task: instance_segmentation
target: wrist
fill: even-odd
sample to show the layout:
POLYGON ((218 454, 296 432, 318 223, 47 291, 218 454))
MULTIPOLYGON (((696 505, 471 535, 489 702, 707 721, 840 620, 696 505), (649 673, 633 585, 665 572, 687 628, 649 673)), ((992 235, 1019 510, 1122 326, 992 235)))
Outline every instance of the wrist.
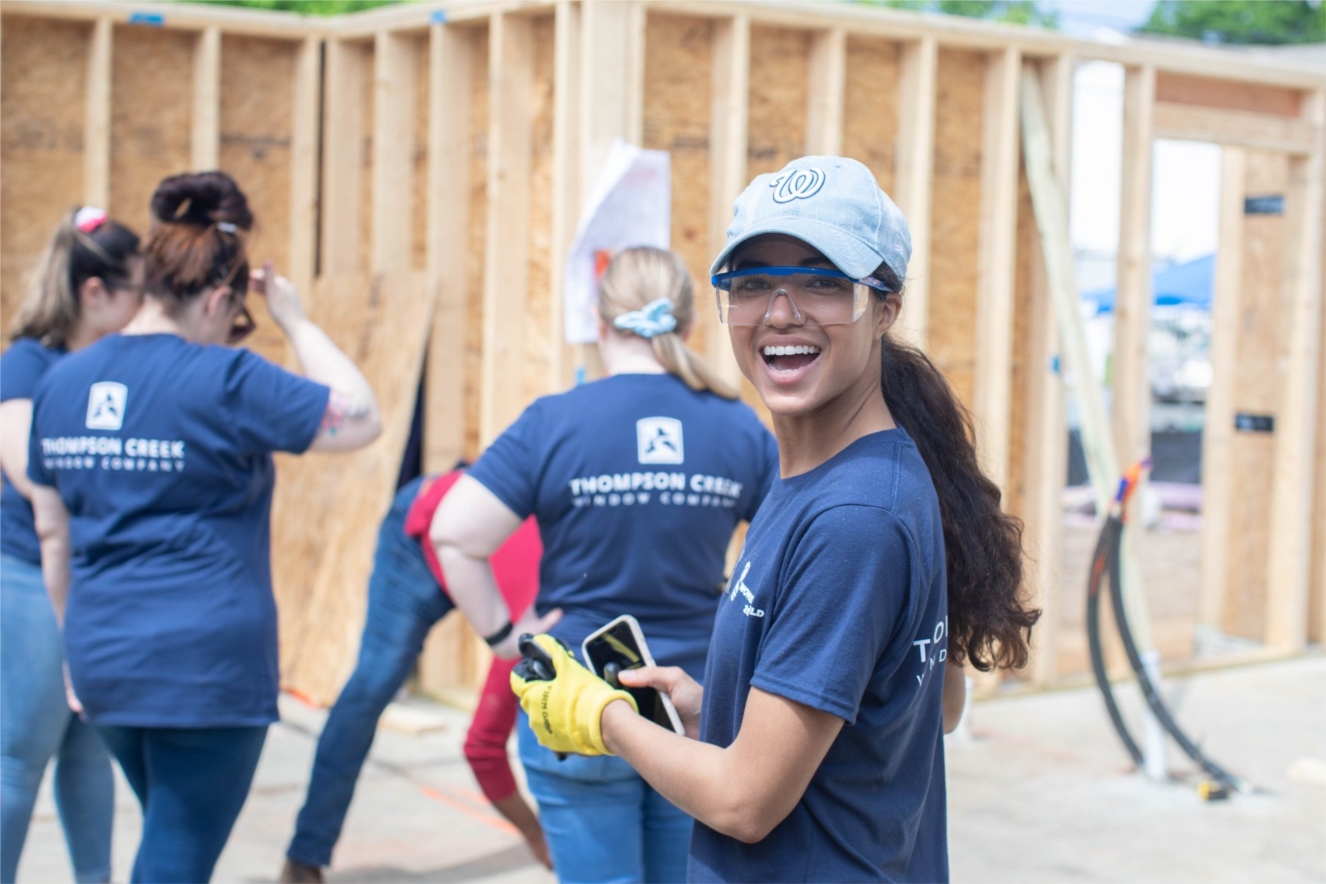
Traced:
POLYGON ((640 717, 631 703, 621 697, 614 697, 602 710, 600 721, 601 738, 604 745, 613 755, 620 755, 619 740, 623 728, 628 727, 627 721, 640 717))

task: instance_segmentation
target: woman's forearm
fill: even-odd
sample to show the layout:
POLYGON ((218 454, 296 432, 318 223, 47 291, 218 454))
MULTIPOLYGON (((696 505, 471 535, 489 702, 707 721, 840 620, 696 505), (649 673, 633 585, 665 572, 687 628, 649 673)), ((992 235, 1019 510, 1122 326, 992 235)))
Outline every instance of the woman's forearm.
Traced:
POLYGON ((71 580, 69 526, 68 514, 57 492, 49 486, 34 485, 32 498, 35 528, 39 542, 43 578, 58 625, 62 628, 71 580))
POLYGON ((301 316, 288 322, 283 328, 305 376, 331 388, 332 393, 323 422, 313 447, 318 450, 337 450, 357 448, 372 441, 381 432, 381 422, 376 398, 370 385, 360 369, 316 324, 301 316))
MULTIPOLYGON (((442 570, 446 577, 448 592, 455 604, 480 636, 490 636, 502 628, 510 619, 509 611, 498 587, 488 558, 469 555, 458 547, 446 544, 440 544, 435 547, 442 570)), ((501 643, 512 647, 508 652, 498 655, 507 659, 514 658, 514 641, 501 643)))
POLYGON ((676 734, 645 719, 624 702, 613 702, 604 709, 601 722, 604 740, 609 749, 625 760, 653 787, 676 806, 712 829, 744 841, 759 841, 764 833, 759 826, 753 825, 756 808, 750 807, 740 778, 733 778, 728 767, 728 750, 676 734))

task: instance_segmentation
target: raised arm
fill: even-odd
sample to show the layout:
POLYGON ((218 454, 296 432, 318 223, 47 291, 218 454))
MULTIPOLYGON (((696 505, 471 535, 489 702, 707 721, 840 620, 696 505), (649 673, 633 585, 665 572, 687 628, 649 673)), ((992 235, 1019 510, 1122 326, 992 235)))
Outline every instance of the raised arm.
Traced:
POLYGON ((381 421, 375 396, 371 387, 359 368, 320 328, 307 318, 293 284, 286 278, 276 275, 271 262, 267 262, 262 271, 253 271, 249 286, 266 297, 269 311, 287 338, 305 376, 332 389, 322 423, 309 451, 348 451, 367 446, 381 434, 381 421))
MULTIPOLYGON (((520 527, 522 519, 481 483, 467 475, 461 477, 447 494, 434 515, 429 534, 446 580, 449 595, 479 635, 485 637, 495 635, 513 620, 497 586, 489 559, 504 542, 520 527)), ((512 627, 507 636, 493 647, 494 654, 506 660, 518 657, 517 640, 522 632, 543 633, 560 619, 560 610, 555 610, 540 618, 531 606, 512 627)))

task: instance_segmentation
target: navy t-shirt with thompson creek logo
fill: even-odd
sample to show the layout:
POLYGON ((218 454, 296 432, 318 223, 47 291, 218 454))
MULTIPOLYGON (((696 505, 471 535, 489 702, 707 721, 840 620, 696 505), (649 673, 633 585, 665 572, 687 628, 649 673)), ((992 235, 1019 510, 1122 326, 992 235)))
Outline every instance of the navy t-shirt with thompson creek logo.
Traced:
MULTIPOLYGON (((0 357, 0 402, 22 399, 31 399, 40 379, 55 362, 66 354, 64 348, 49 348, 33 338, 19 338, 0 357)), ((3 474, 0 492, 0 551, 35 565, 40 564, 40 545, 35 530, 33 512, 30 502, 13 485, 8 474, 3 474)))
POLYGON ((944 545, 938 503, 927 468, 907 433, 898 429, 866 436, 811 472, 776 482, 752 524, 717 615, 706 673, 701 739, 726 748, 739 732, 750 689, 756 688, 842 718, 846 722, 793 811, 763 841, 747 845, 696 822, 687 879, 694 881, 947 881, 948 876, 941 698, 947 649, 947 615, 944 545))
POLYGON ((149 727, 219 727, 264 725, 277 719, 277 623, 270 575, 269 528, 274 478, 273 451, 303 452, 313 442, 330 396, 327 387, 281 369, 249 350, 191 344, 172 334, 132 336, 112 335, 60 361, 45 375, 35 394, 28 472, 34 483, 55 486, 70 514, 72 581, 65 622, 65 646, 73 685, 93 723, 149 727))
POLYGON ((623 613, 638 618, 654 659, 662 665, 679 665, 700 678, 723 577, 726 551, 737 522, 753 517, 778 470, 777 448, 772 436, 746 404, 691 389, 670 374, 621 374, 537 400, 487 450, 469 472, 520 517, 536 516, 544 545, 537 610, 562 607, 566 615, 551 631, 579 655, 581 642, 590 633, 623 613))

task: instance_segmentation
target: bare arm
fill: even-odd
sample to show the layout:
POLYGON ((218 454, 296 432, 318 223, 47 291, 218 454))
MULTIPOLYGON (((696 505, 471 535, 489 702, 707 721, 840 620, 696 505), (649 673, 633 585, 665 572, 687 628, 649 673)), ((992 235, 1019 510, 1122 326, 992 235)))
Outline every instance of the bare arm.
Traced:
POLYGON ((966 679, 963 667, 950 661, 945 666, 942 696, 943 730, 946 734, 954 732, 960 722, 965 707, 966 697, 966 679))
MULTIPOLYGON (((623 701, 613 702, 606 707, 601 718, 604 740, 609 749, 624 758, 646 781, 677 806, 711 828, 748 844, 762 840, 793 811, 845 722, 839 717, 752 687, 748 697, 741 728, 732 744, 725 749, 675 734, 638 715, 623 701)), ((663 681, 654 676, 663 670, 634 670, 625 680, 663 687, 663 681)), ((695 720, 693 707, 683 717, 695 720)))
POLYGON ((494 801, 493 805, 498 812, 516 827, 538 861, 548 869, 552 869, 551 859, 542 828, 537 816, 518 791, 505 798, 494 801))
MULTIPOLYGON (((512 619, 495 581, 489 558, 520 526, 522 519, 481 483, 467 475, 461 477, 447 493, 434 515, 430 528, 430 538, 445 576, 449 595, 480 636, 493 635, 512 619)), ((518 657, 517 642, 520 633, 544 633, 561 618, 560 610, 553 610, 540 619, 531 607, 515 625, 508 637, 493 648, 494 654, 505 659, 518 657)))
POLYGON ((309 450, 329 452, 354 450, 372 443, 381 434, 381 422, 376 398, 370 385, 357 365, 316 325, 306 317, 293 284, 286 278, 277 276, 269 261, 262 271, 252 271, 250 286, 266 297, 269 311, 287 338, 305 376, 332 388, 324 418, 309 450))
POLYGON ((58 624, 63 626, 70 581, 69 514, 54 487, 31 484, 35 526, 40 545, 43 578, 58 624))
POLYGON ((29 437, 32 417, 32 399, 11 399, 0 404, 0 468, 23 497, 32 500, 33 485, 27 475, 29 437))

